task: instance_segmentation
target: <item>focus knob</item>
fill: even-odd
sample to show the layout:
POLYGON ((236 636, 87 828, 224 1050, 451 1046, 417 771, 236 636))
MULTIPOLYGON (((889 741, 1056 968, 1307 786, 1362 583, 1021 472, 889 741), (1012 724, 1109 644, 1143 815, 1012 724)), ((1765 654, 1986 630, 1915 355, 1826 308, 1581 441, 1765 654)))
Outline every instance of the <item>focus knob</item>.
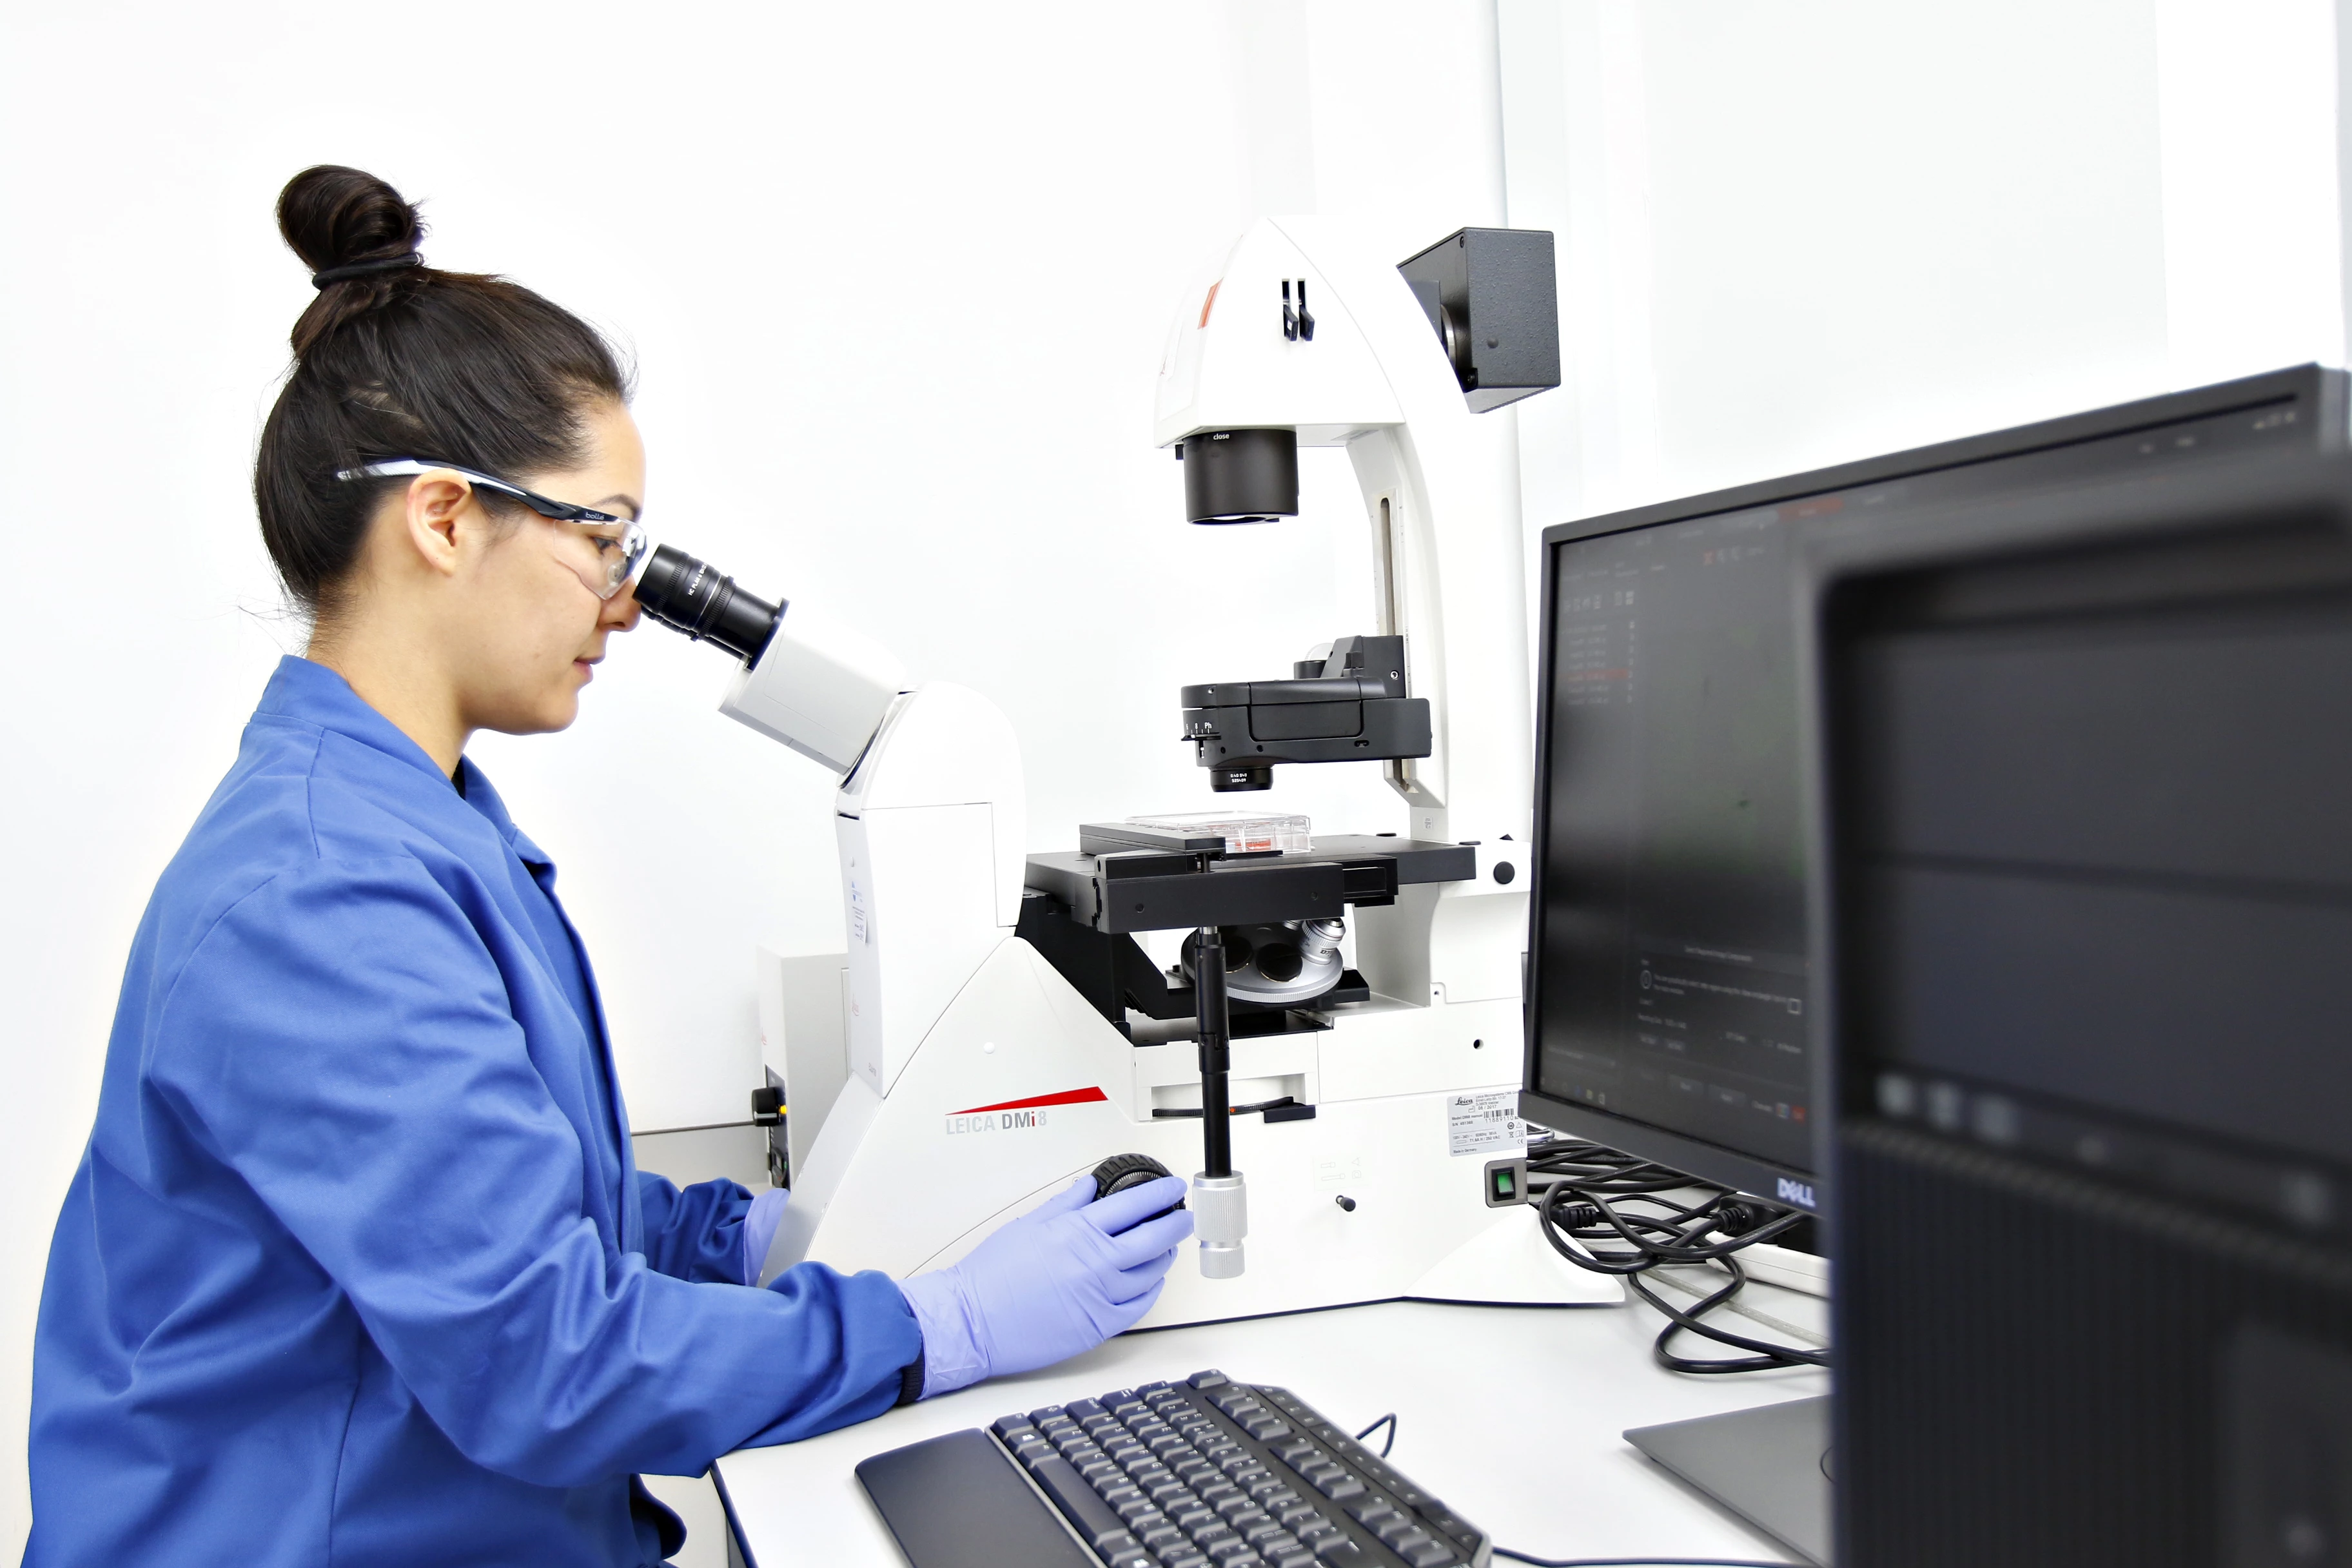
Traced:
MULTIPOLYGON (((1130 1152, 1112 1156, 1100 1163, 1093 1172, 1097 1186, 1097 1198, 1107 1197, 1116 1193, 1172 1173, 1160 1162, 1146 1154, 1130 1152)), ((1185 1205, 1181 1198, 1177 1203, 1148 1217, 1154 1218, 1185 1205)))

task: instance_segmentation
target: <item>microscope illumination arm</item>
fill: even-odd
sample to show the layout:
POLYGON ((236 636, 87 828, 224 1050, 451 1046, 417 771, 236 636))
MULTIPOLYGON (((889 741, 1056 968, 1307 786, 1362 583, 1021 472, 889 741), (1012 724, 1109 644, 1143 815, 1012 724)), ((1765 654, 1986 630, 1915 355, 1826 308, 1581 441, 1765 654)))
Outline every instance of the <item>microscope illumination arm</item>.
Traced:
POLYGON ((1410 805, 1412 837, 1444 841, 1525 837, 1531 808, 1532 732, 1514 424, 1474 414, 1423 307, 1390 259, 1331 219, 1282 217, 1257 221, 1181 306, 1160 367, 1154 438, 1167 447, 1207 432, 1295 428, 1298 446, 1343 446, 1350 454, 1370 523, 1376 635, 1404 635, 1412 694, 1431 701, 1432 749, 1428 758, 1390 764, 1390 780, 1410 805), (1285 328, 1301 285, 1315 317, 1311 335, 1285 328))

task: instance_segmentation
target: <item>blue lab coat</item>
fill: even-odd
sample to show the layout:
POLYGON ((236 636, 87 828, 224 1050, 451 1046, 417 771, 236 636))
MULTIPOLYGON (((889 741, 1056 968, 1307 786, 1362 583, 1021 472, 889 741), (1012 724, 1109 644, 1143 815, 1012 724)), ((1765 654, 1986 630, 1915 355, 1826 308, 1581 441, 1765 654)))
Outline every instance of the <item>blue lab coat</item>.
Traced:
POLYGON ((645 1501, 632 1510, 633 1473, 693 1474, 732 1447, 792 1440, 871 1416, 892 1405, 922 1340, 904 1297, 887 1277, 800 1265, 766 1290, 739 1284, 744 1192, 728 1183, 679 1190, 635 1170, 590 975, 552 897, 553 871, 468 763, 463 795, 424 752, 326 668, 289 657, 270 681, 232 768, 157 886, 128 961, 92 1137, 66 1199, 49 1258, 36 1340, 29 1470, 36 1518, 25 1562, 37 1565, 641 1564, 659 1555, 645 1501))

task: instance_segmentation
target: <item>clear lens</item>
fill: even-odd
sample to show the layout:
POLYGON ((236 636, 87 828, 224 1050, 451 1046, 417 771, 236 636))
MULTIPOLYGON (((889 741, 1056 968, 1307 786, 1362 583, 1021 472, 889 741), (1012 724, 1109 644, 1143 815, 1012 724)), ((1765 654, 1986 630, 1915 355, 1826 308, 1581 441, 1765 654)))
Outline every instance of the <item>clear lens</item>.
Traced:
POLYGON ((557 531, 559 556, 599 598, 611 598, 632 579, 648 547, 645 531, 636 522, 618 520, 600 522, 551 520, 551 526, 557 531))

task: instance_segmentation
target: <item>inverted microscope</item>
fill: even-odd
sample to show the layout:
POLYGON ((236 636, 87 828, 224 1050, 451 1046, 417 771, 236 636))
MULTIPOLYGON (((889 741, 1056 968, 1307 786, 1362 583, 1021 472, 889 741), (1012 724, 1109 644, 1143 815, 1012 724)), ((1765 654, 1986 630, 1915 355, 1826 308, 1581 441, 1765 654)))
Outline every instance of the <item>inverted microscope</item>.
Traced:
POLYGON ((805 1258, 902 1275, 952 1263, 1001 1223, 1122 1151, 1193 1175, 1200 1267, 1174 1271, 1146 1327, 1403 1297, 1477 1301, 1617 1301, 1615 1283, 1567 1267, 1510 1211, 1487 1206, 1481 1167, 1517 1133, 1531 752, 1523 565, 1511 427, 1479 416, 1559 382, 1551 236, 1468 228, 1397 265, 1335 223, 1284 217, 1253 225, 1183 300, 1160 366, 1155 436, 1181 462, 1187 519, 1209 526, 1296 516, 1300 446, 1344 447, 1366 502, 1374 585, 1371 628, 1315 649, 1283 679, 1189 686, 1180 694, 1185 737, 1221 802, 1268 788, 1278 766, 1353 762, 1380 766, 1408 808, 1407 834, 1308 837, 1304 820, 1235 810, 1081 825, 1076 850, 1028 855, 1020 751, 1006 718, 981 694, 948 682, 912 683, 887 651, 797 605, 769 604, 667 545, 654 552, 636 590, 650 616, 740 660, 720 710, 844 776, 836 805, 847 951, 776 964, 766 1110, 790 1122, 792 1194, 762 1278, 805 1258), (1136 936, 1187 931, 1181 962, 1162 970, 1136 936))

